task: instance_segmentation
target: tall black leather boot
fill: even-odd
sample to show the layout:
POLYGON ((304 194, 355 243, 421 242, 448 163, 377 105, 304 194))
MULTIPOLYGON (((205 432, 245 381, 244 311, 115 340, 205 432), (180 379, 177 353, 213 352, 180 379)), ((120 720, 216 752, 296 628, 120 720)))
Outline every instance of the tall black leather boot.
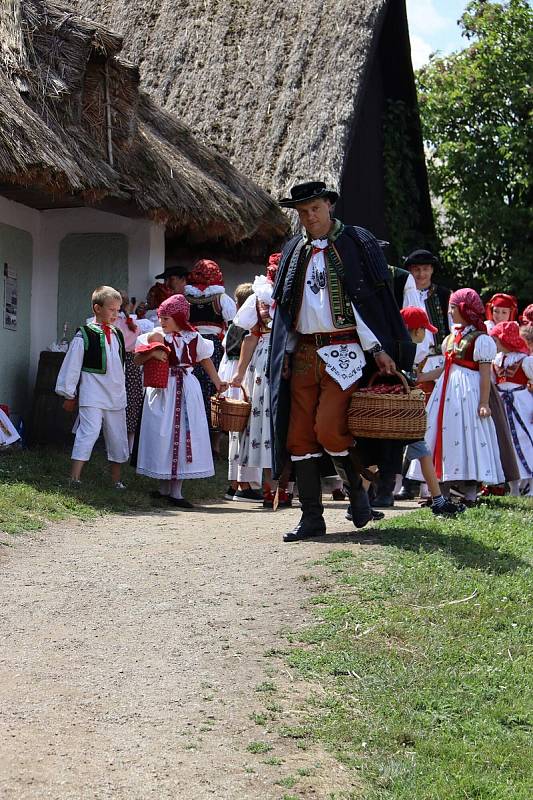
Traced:
POLYGON ((321 500, 320 458, 309 458, 293 462, 300 501, 302 509, 302 516, 299 523, 294 529, 283 536, 284 542, 291 542, 323 535, 327 532, 323 515, 323 506, 321 500))
POLYGON ((348 489, 353 524, 357 528, 361 528, 374 518, 373 516, 368 495, 362 484, 362 479, 359 471, 360 464, 354 449, 350 448, 348 456, 333 456, 332 458, 338 474, 348 489))

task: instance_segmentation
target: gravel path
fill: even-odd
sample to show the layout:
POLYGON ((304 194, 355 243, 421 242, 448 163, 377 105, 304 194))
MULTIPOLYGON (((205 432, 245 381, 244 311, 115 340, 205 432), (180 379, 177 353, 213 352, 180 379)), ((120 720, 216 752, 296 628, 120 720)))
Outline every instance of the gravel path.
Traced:
POLYGON ((300 579, 313 560, 338 547, 354 546, 342 504, 330 504, 327 513, 329 530, 338 534, 321 541, 284 545, 279 534, 297 522, 298 509, 269 513, 243 504, 219 503, 188 514, 166 511, 140 516, 108 516, 91 523, 72 522, 51 526, 41 534, 17 539, 14 548, 0 547, 0 796, 4 800, 148 800, 221 798, 229 800, 279 800, 290 792, 275 782, 303 768, 313 773, 298 783, 298 797, 321 798, 356 785, 341 765, 315 746, 304 752, 295 740, 279 737, 279 724, 298 724, 298 702, 310 687, 295 680, 279 658, 268 658, 268 650, 286 646, 279 630, 303 627, 312 617, 306 606, 311 582, 300 579), (262 727, 249 716, 264 710, 269 698, 255 689, 266 680, 275 683, 278 721, 262 727), (249 743, 261 741, 273 747, 267 755, 248 752, 249 743), (283 764, 265 764, 272 755, 283 760, 283 764))

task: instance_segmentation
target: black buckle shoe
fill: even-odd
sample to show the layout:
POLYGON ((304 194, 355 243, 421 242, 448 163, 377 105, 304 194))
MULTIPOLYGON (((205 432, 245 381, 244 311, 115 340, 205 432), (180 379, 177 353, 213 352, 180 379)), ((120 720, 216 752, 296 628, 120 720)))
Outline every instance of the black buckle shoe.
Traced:
POLYGON ((303 540, 326 535, 326 527, 323 518, 315 520, 310 520, 303 517, 302 518, 296 527, 291 531, 283 535, 283 542, 291 542, 303 540))

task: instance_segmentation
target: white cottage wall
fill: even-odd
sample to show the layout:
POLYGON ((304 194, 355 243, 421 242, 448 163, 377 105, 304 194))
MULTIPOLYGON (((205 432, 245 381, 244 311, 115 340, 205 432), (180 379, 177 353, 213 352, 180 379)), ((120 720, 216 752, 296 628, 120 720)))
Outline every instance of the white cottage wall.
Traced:
MULTIPOLYGON (((13 386, 5 367, 8 359, 6 353, 0 355, 0 366, 5 376, 0 402, 9 402, 15 414, 27 414, 38 365, 40 352, 48 347, 57 337, 59 255, 61 243, 69 234, 122 234, 128 239, 128 284, 125 288, 138 299, 143 298, 154 281, 155 274, 163 271, 165 258, 164 226, 145 219, 134 219, 87 208, 38 211, 0 196, 0 223, 31 236, 31 298, 27 304, 29 313, 25 313, 23 303, 19 320, 20 334, 25 333, 24 346, 9 349, 9 361, 17 376, 17 387, 13 386)), ((6 331, 14 341, 17 333, 6 331)), ((26 291, 25 282, 20 287, 26 291)))
POLYGON ((126 288, 130 294, 139 298, 145 295, 153 280, 153 275, 164 269, 164 227, 146 219, 133 219, 88 208, 75 209, 55 209, 42 212, 41 227, 42 233, 41 264, 34 267, 34 291, 32 297, 32 337, 30 383, 34 382, 40 351, 57 338, 58 282, 59 255, 61 243, 69 234, 122 234, 128 238, 128 286, 119 288, 126 288))

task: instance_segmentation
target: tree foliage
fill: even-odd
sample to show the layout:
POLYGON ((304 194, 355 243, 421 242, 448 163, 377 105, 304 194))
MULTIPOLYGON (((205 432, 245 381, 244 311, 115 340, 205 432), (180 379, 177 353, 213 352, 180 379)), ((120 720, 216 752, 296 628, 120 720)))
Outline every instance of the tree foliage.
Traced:
POLYGON ((511 0, 501 3, 471 0, 459 22, 469 43, 466 48, 445 58, 434 57, 417 74, 420 109, 428 156, 429 180, 438 208, 437 228, 443 245, 442 255, 446 270, 456 285, 472 286, 487 294, 500 290, 517 293, 523 303, 533 302, 533 277, 530 234, 532 221, 530 168, 532 163, 531 128, 532 111, 531 84, 533 41, 533 12, 527 0, 511 0))

